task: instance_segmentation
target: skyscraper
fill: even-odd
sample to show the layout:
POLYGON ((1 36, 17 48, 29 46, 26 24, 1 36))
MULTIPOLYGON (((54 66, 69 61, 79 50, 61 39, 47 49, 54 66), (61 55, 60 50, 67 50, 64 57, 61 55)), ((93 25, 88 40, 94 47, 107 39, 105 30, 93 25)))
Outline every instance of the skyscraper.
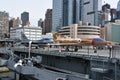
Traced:
POLYGON ((18 16, 17 19, 15 21, 15 26, 18 26, 22 24, 22 22, 20 18, 18 16))
POLYGON ((81 16, 81 19, 84 23, 87 22, 92 25, 98 26, 99 24, 99 17, 102 6, 102 0, 82 0, 81 5, 80 3, 81 7, 80 9, 82 9, 81 12, 83 14, 79 15, 81 16))
POLYGON ((67 26, 72 24, 77 23, 80 21, 83 21, 85 23, 87 22, 92 25, 99 25, 99 14, 101 10, 102 2, 102 0, 53 0, 53 21, 52 19, 53 23, 53 27, 52 25, 53 29, 51 30, 56 31, 63 26, 67 26))
POLYGON ((15 21, 16 23, 15 18, 11 18, 13 19, 10 19, 9 24, 9 28, 16 26, 15 25, 15 21))
POLYGON ((62 26, 63 25, 62 22, 62 18, 63 12, 62 14, 63 7, 62 9, 63 0, 53 0, 53 9, 52 16, 53 14, 52 19, 52 31, 55 32, 53 31, 58 31, 62 26))
POLYGON ((117 5, 117 19, 120 19, 120 0, 119 1, 117 5))
POLYGON ((1 12, 0 10, 0 37, 2 37, 2 38, 7 36, 9 33, 9 14, 6 12, 1 12))
POLYGON ((45 33, 50 33, 52 30, 52 9, 47 9, 45 16, 45 26, 44 24, 45 28, 45 33))
POLYGON ((18 16, 17 19, 13 18, 9 21, 9 25, 10 29, 12 27, 17 27, 22 24, 22 22, 20 18, 18 16))
POLYGON ((68 15, 65 14, 68 14, 68 10, 69 8, 68 4, 68 0, 63 0, 63 5, 64 3, 63 8, 63 18, 62 23, 63 21, 62 25, 63 24, 62 26, 67 26, 68 24, 68 15))
POLYGON ((117 11, 120 11, 120 0, 119 0, 117 6, 117 11))
POLYGON ((111 18, 111 22, 115 22, 115 20, 117 17, 117 13, 116 9, 111 9, 110 12, 111 18))
POLYGON ((107 23, 106 22, 110 21, 109 17, 110 19, 109 15, 110 17, 110 4, 104 4, 102 7, 102 17, 101 22, 102 20, 101 25, 101 27, 105 27, 103 26, 107 23))
POLYGON ((21 14, 22 26, 23 26, 27 25, 29 22, 29 13, 28 12, 24 12, 21 14))
POLYGON ((46 33, 45 32, 44 27, 44 22, 40 17, 40 20, 38 20, 38 27, 41 27, 42 29, 42 34, 46 33))
POLYGON ((43 21, 40 17, 40 20, 38 20, 38 27, 39 25, 42 29, 43 27, 43 21))

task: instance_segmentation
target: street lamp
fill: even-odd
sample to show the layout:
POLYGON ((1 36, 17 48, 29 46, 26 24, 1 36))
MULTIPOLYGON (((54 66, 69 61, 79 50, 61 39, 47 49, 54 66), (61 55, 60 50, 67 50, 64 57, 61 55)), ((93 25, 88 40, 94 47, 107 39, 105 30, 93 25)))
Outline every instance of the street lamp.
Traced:
POLYGON ((32 41, 29 41, 29 54, 28 58, 30 59, 30 57, 31 45, 32 41))

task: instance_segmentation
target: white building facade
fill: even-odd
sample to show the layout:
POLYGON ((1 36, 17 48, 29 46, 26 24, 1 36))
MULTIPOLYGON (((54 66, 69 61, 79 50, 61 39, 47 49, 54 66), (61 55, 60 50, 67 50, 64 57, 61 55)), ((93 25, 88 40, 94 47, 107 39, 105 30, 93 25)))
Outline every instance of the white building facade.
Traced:
POLYGON ((26 39, 33 40, 40 40, 42 35, 42 28, 34 26, 25 26, 23 27, 15 27, 10 29, 10 38, 13 39, 18 39, 22 40, 23 36, 22 38, 22 33, 28 38, 26 39))
POLYGON ((100 27, 96 26, 92 26, 79 24, 73 24, 69 26, 66 26, 62 27, 59 31, 60 34, 66 36, 73 38, 77 38, 86 39, 99 38, 100 38, 100 27))

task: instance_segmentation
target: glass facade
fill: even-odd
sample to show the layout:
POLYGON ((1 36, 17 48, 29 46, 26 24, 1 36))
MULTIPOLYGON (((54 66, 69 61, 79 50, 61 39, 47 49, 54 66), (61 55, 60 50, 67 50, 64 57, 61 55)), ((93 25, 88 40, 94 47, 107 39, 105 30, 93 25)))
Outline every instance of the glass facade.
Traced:
POLYGON ((110 32, 111 36, 111 41, 115 42, 119 42, 120 44, 120 35, 119 37, 120 31, 120 25, 117 25, 111 24, 111 34, 110 32))
POLYGON ((63 0, 53 0, 53 9, 52 16, 53 14, 52 19, 52 32, 58 31, 62 26, 63 25, 62 22, 63 18, 62 17, 63 11, 62 13, 63 10, 62 9, 63 5, 62 7, 63 0))
POLYGON ((61 26, 67 26, 68 24, 68 9, 69 11, 68 5, 69 7, 68 1, 70 0, 63 0, 63 22, 62 20, 63 25, 61 26))
POLYGON ((53 24, 52 28, 53 26, 53 31, 56 31, 56 28, 58 32, 58 28, 59 29, 64 26, 68 26, 72 24, 79 23, 77 22, 83 21, 85 23, 87 22, 91 24, 92 25, 97 25, 98 27, 99 21, 99 11, 101 10, 102 2, 101 0, 53 0, 53 24))
POLYGON ((76 4, 76 0, 73 0, 73 7, 72 5, 73 9, 73 12, 72 10, 73 16, 73 22, 71 23, 75 24, 76 22, 76 10, 77 12, 76 7, 77 7, 76 4))
POLYGON ((24 12, 21 14, 22 26, 24 26, 28 23, 26 22, 29 22, 29 13, 28 12, 24 12))
POLYGON ((120 11, 120 0, 117 5, 117 11, 120 11))

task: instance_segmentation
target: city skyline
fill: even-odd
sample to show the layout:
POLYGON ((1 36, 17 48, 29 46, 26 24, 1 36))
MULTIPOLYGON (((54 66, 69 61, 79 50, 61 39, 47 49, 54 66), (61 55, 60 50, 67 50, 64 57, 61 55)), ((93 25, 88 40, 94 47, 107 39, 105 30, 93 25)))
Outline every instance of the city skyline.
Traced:
MULTIPOLYGON (((15 17, 13 18, 21 17, 21 15, 20 17, 21 13, 25 12, 23 11, 29 12, 30 20, 31 25, 37 25, 37 23, 40 18, 44 19, 45 18, 45 14, 47 9, 52 9, 52 0, 42 0, 44 1, 36 0, 37 1, 29 0, 30 1, 23 0, 25 1, 21 0, 17 1, 18 0, 12 0, 10 1, 6 0, 2 0, 0 4, 0 11, 4 11, 8 12, 10 17, 15 17)), ((116 8, 117 6, 117 2, 120 0, 115 0, 114 2, 111 0, 103 0, 103 4, 107 3, 111 5, 112 8, 116 8)))
POLYGON ((30 21, 31 25, 37 25, 37 23, 40 18, 44 19, 45 15, 47 9, 50 8, 51 10, 52 6, 52 0, 42 0, 44 1, 38 0, 33 1, 35 0, 28 0, 30 1, 26 0, 12 0, 10 1, 6 0, 2 0, 0 3, 0 11, 4 11, 9 13, 10 19, 11 17, 18 18, 16 17, 21 17, 21 13, 25 12, 29 12, 30 21))

